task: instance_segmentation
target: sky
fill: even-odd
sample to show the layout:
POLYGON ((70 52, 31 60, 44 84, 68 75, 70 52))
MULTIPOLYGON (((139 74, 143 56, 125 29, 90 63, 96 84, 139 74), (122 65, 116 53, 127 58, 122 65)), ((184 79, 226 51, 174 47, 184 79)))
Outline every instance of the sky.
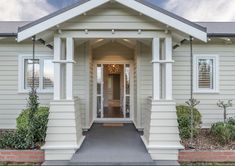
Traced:
MULTIPOLYGON (((192 21, 235 21, 235 0, 147 0, 165 9, 185 18, 192 21)), ((72 4, 79 0, 0 0, 0 21, 32 21, 44 16, 57 10, 72 4)))

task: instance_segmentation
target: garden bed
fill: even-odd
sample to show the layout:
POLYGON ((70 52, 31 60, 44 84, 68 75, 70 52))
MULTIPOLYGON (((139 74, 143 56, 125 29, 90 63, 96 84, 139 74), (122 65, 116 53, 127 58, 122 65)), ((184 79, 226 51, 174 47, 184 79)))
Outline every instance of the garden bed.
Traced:
POLYGON ((192 144, 194 149, 190 148, 190 140, 188 139, 182 141, 182 143, 185 147, 185 150, 180 151, 179 156, 179 161, 182 163, 194 163, 198 162, 213 163, 235 163, 235 142, 231 142, 226 144, 221 144, 221 143, 217 138, 212 135, 209 129, 200 129, 198 135, 193 139, 193 143, 192 144))
MULTIPOLYGON (((193 139, 193 146, 197 151, 204 150, 208 151, 213 150, 235 150, 235 142, 233 142, 226 144, 221 144, 221 142, 216 139, 216 137, 211 134, 209 129, 203 129, 199 130, 199 133, 197 137, 193 139)), ((184 144, 185 150, 190 150, 190 141, 188 138, 187 140, 183 140, 182 142, 183 146, 184 144)))

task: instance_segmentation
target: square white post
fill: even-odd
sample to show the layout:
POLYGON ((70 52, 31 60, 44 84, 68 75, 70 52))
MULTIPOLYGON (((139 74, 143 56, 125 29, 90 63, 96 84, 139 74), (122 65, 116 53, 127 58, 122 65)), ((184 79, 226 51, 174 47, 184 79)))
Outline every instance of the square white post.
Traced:
POLYGON ((74 42, 73 38, 67 38, 66 41, 66 53, 67 57, 66 72, 66 99, 68 100, 72 100, 73 98, 73 71, 74 55, 74 42))
POLYGON ((165 95, 167 101, 168 100, 172 100, 172 72, 172 62, 173 64, 172 57, 172 37, 169 37, 165 38, 165 46, 166 62, 166 74, 165 87, 166 93, 165 91, 166 97, 165 95))
MULTIPOLYGON (((61 64, 59 63, 54 63, 54 100, 60 100, 61 98, 61 64)), ((61 38, 57 37, 55 37, 54 40, 54 61, 56 62, 61 60, 61 38)))
POLYGON ((152 97, 153 95, 153 100, 160 100, 160 79, 161 81, 160 76, 160 62, 159 64, 160 58, 160 39, 158 38, 153 38, 152 45, 152 57, 153 61, 152 59, 153 67, 153 92, 152 97))

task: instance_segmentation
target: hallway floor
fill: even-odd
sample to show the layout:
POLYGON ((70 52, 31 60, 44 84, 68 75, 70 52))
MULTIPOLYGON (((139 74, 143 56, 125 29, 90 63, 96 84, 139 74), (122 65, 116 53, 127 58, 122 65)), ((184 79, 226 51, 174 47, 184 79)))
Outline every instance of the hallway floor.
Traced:
POLYGON ((133 124, 124 124, 123 126, 111 127, 104 127, 103 124, 93 124, 92 128, 87 133, 86 138, 80 149, 79 149, 70 162, 71 165, 130 165, 152 165, 154 164, 143 143, 139 134, 133 124))

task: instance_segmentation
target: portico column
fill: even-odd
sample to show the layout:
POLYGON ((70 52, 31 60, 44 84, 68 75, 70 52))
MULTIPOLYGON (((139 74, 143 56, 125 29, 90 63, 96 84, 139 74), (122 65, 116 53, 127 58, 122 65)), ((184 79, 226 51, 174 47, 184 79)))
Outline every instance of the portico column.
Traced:
POLYGON ((56 36, 54 39, 54 75, 55 79, 54 84, 54 101, 50 101, 50 113, 48 118, 47 135, 46 133, 45 145, 41 148, 45 150, 45 161, 56 160, 66 160, 70 161, 75 152, 79 149, 85 137, 83 136, 82 131, 82 125, 81 114, 79 108, 79 98, 73 97, 73 76, 74 54, 74 40, 72 37, 64 38, 62 39, 56 36))
POLYGON ((154 38, 152 43, 153 65, 153 97, 148 99, 145 120, 146 124, 144 130, 144 136, 143 140, 153 160, 161 161, 162 165, 169 165, 169 160, 177 164, 179 149, 182 149, 184 147, 180 144, 180 140, 178 127, 176 109, 176 104, 173 100, 172 93, 172 62, 173 64, 172 55, 172 38, 170 35, 166 35, 165 37, 160 40, 159 38, 154 38))
MULTIPOLYGON (((61 98, 61 64, 59 63, 54 63, 54 100, 60 100, 61 98)), ((54 40, 54 62, 59 62, 61 59, 61 45, 62 43, 61 38, 57 37, 55 37, 54 40)))
POLYGON ((152 91, 153 100, 160 100, 160 79, 161 81, 160 76, 160 62, 159 64, 160 56, 160 38, 153 38, 152 45, 152 55, 153 71, 153 83, 152 87, 153 91, 152 89, 153 93, 152 91))
POLYGON ((74 60, 73 62, 74 58, 74 42, 73 38, 67 38, 66 41, 66 53, 67 57, 66 72, 66 99, 68 100, 72 100, 73 98, 73 66, 74 60))
POLYGON ((174 99, 172 97, 172 62, 173 64, 172 57, 172 37, 169 37, 165 38, 165 52, 166 62, 165 67, 166 71, 165 90, 165 98, 166 100, 170 100, 174 99))

